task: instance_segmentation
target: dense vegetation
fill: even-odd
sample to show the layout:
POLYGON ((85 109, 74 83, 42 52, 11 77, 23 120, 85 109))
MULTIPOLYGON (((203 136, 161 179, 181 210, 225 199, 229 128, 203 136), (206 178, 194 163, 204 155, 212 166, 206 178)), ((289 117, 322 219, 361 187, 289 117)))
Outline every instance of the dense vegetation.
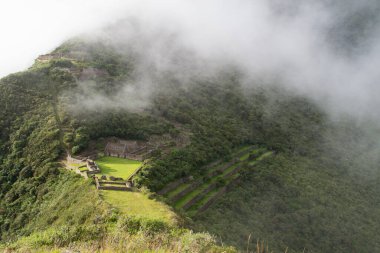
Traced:
POLYGON ((241 183, 216 204, 196 218, 194 226, 201 231, 209 231, 218 235, 224 243, 231 244, 236 246, 245 245, 250 234, 252 243, 264 238, 276 252, 284 252, 288 247, 288 252, 301 252, 305 249, 312 252, 376 252, 378 248, 379 236, 376 232, 379 228, 378 220, 380 216, 380 212, 372 208, 379 203, 378 184, 376 179, 363 185, 355 179, 342 175, 337 176, 331 167, 325 167, 324 161, 297 156, 292 156, 281 154, 256 166, 251 173, 247 173, 241 183))
POLYGON ((25 225, 31 217, 35 215, 33 208, 38 205, 43 197, 48 191, 48 183, 59 174, 56 162, 62 152, 63 147, 60 143, 60 133, 57 121, 56 100, 61 85, 70 85, 71 77, 53 70, 44 69, 36 71, 15 74, 1 80, 0 89, 0 100, 2 105, 1 132, 0 187, 1 210, 0 217, 0 225, 1 236, 17 231, 25 225))
POLYGON ((68 152, 76 154, 86 150, 90 142, 106 137, 115 137, 146 140, 153 135, 168 134, 174 138, 186 132, 191 139, 187 146, 166 152, 156 152, 134 180, 140 186, 157 192, 170 182, 186 176, 201 177, 207 164, 218 159, 229 159, 233 151, 245 144, 262 146, 275 152, 275 156, 244 172, 240 184, 207 211, 187 223, 200 231, 210 231, 229 244, 244 248, 250 233, 254 244, 257 239, 268 241, 277 251, 299 252, 305 249, 311 252, 379 252, 378 228, 380 195, 378 161, 379 143, 377 125, 361 125, 350 119, 331 120, 313 102, 273 86, 261 86, 253 84, 249 87, 242 87, 241 77, 236 70, 222 71, 215 76, 207 78, 196 78, 182 86, 179 79, 162 77, 152 89, 149 105, 140 110, 127 110, 122 107, 89 108, 80 102, 100 96, 112 98, 127 81, 135 80, 134 61, 101 43, 73 40, 59 47, 55 52, 67 55, 67 59, 58 59, 44 64, 36 63, 30 70, 12 75, 0 80, 0 159, 0 238, 2 242, 13 241, 12 247, 66 247, 74 242, 85 250, 91 251, 93 246, 114 249, 120 247, 124 250, 219 251, 212 237, 207 234, 193 234, 188 230, 155 221, 134 219, 112 211, 89 183, 60 170, 60 161, 68 152), (105 74, 84 80, 72 73, 92 67, 105 74), (139 244, 144 237, 150 240, 139 244), (127 246, 122 241, 131 241, 127 246), (101 241, 107 244, 98 246, 101 241), (45 230, 52 224, 51 230, 45 230))
MULTIPOLYGON (((216 245, 215 240, 212 236, 206 233, 193 233, 189 230, 180 228, 174 223, 161 218, 161 214, 157 215, 159 208, 151 213, 140 212, 138 217, 132 215, 131 208, 125 213, 122 209, 110 207, 95 189, 90 181, 85 181, 79 176, 67 172, 61 171, 60 175, 46 184, 46 194, 32 210, 35 214, 34 219, 24 223, 17 231, 18 236, 16 240, 4 244, 0 243, 0 250, 6 248, 10 250, 14 249, 18 252, 57 252, 57 248, 73 248, 82 252, 94 252, 101 249, 110 252, 130 251, 135 252, 159 251, 166 252, 195 252, 203 252, 207 251, 216 252, 236 252, 233 248, 220 247, 216 245)), ((148 197, 141 196, 141 200, 150 201, 148 197)), ((166 215, 173 215, 169 210, 166 215)), ((127 192, 125 194, 138 194, 127 192)))
MULTIPOLYGON (((85 68, 89 66, 105 67, 113 68, 96 56, 95 60, 87 62, 77 62, 73 60, 56 60, 42 64, 38 62, 29 70, 6 77, 0 81, 1 127, 0 156, 0 249, 7 247, 18 249, 22 251, 29 250, 40 252, 44 247, 48 251, 56 247, 75 247, 84 251, 92 252, 100 248, 107 250, 153 251, 158 250, 169 252, 178 251, 233 251, 235 250, 216 246, 213 237, 207 234, 197 234, 161 220, 151 220, 147 218, 126 216, 106 204, 98 194, 91 183, 61 170, 63 166, 60 162, 68 152, 76 153, 86 148, 91 139, 113 136, 136 139, 145 139, 153 134, 160 134, 172 131, 173 127, 164 120, 147 113, 132 113, 121 109, 117 110, 112 109, 99 112, 83 110, 70 106, 78 101, 75 92, 81 92, 71 72, 72 68, 85 68)), ((100 89, 108 90, 109 85, 117 85, 117 78, 125 74, 108 72, 110 75, 107 81, 96 79, 100 89)), ((119 62, 118 68, 123 65, 119 62)))

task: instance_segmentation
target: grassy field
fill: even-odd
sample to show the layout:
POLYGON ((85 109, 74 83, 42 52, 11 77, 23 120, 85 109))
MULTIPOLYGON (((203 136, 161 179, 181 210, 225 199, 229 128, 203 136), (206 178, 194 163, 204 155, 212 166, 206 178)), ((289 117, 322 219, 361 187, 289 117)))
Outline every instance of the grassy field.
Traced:
POLYGON ((107 203, 116 208, 123 213, 128 215, 146 219, 152 219, 164 221, 174 225, 176 222, 176 216, 174 212, 170 210, 168 206, 155 200, 148 198, 145 194, 138 192, 109 191, 101 191, 101 195, 107 203))
POLYGON ((139 161, 127 159, 112 157, 107 157, 107 156, 96 160, 96 162, 100 168, 101 170, 101 174, 104 175, 118 177, 122 177, 120 178, 126 179, 133 174, 134 171, 141 166, 141 162, 139 161))

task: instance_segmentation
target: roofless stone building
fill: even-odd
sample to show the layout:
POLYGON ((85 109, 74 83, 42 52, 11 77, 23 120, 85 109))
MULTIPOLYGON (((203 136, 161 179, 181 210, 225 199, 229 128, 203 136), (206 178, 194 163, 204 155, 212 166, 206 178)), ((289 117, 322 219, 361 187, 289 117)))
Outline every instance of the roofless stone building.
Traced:
POLYGON ((136 141, 116 140, 118 141, 108 142, 107 144, 104 151, 105 155, 110 156, 123 158, 127 158, 136 160, 140 160, 140 161, 145 159, 151 150, 149 148, 146 144, 136 141))

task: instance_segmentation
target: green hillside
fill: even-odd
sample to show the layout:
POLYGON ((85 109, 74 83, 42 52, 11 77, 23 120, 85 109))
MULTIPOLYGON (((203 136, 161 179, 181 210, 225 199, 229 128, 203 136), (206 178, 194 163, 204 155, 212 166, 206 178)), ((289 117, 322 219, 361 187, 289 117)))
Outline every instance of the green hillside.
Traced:
MULTIPOLYGON (((210 77, 196 76, 184 84, 176 73, 167 73, 155 77, 155 86, 151 87, 149 100, 142 108, 116 106, 112 104, 122 88, 131 88, 142 101, 139 91, 139 61, 134 54, 122 54, 106 42, 76 39, 65 43, 53 51, 61 57, 44 63, 37 62, 28 70, 7 76, 0 81, 0 248, 23 252, 45 252, 69 249, 91 252, 101 250, 113 252, 227 252, 246 251, 247 246, 254 250, 258 241, 268 243, 273 252, 344 252, 380 252, 378 229, 380 216, 380 176, 379 171, 380 131, 377 123, 359 122, 347 116, 332 119, 312 101, 271 84, 263 86, 258 82, 247 86, 241 73, 232 67, 220 70, 210 77), (91 178, 87 179, 66 170, 65 166, 76 168, 79 164, 65 164, 67 154, 85 157, 89 154, 100 154, 98 162, 105 175, 126 178, 140 166, 139 162, 119 158, 101 157, 108 137, 147 142, 155 138, 168 139, 167 144, 153 150, 133 179, 135 187, 130 191, 97 190, 91 178)), ((134 101, 131 96, 123 100, 134 101)))
POLYGON ((201 177, 188 179, 185 178, 179 179, 181 183, 176 187, 172 187, 168 186, 171 190, 165 191, 164 196, 167 197, 176 209, 181 209, 186 210, 189 216, 193 216, 203 210, 206 210, 211 203, 213 201, 220 195, 228 188, 232 186, 240 177, 241 173, 246 169, 250 169, 249 165, 262 159, 273 153, 262 148, 246 146, 247 147, 240 148, 231 154, 232 159, 228 161, 223 161, 225 160, 215 162, 210 166, 203 167, 203 174, 201 177))

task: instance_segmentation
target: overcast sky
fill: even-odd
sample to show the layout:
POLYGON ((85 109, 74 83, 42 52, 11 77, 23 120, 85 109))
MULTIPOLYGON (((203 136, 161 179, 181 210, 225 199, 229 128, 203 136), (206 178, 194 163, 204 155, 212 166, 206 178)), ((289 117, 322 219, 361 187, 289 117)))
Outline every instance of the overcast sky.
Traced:
POLYGON ((105 1, 97 0, 0 0, 0 77, 16 71, 20 71, 30 66, 38 55, 46 53, 52 50, 65 40, 77 34, 95 29, 116 20, 125 14, 127 7, 126 1, 116 0, 109 0, 105 1))
MULTIPOLYGON (((211 59, 215 62, 230 62, 237 65, 253 76, 269 77, 273 78, 279 76, 284 84, 317 100, 325 101, 327 97, 330 109, 340 108, 346 111, 367 115, 374 114, 380 118, 378 93, 380 93, 378 65, 380 67, 380 22, 378 16, 380 5, 378 0, 322 0, 316 1, 286 0, 91 0, 0 0, 0 77, 17 71, 21 71, 30 66, 38 55, 48 53, 69 38, 82 33, 89 33, 123 18, 133 16, 143 24, 144 35, 151 43, 149 48, 143 48, 152 56, 159 56, 159 65, 166 61, 167 54, 172 45, 153 45, 156 40, 160 43, 159 34, 164 30, 177 34, 180 42, 204 58, 211 59)), ((131 38, 119 36, 119 40, 131 38)))

